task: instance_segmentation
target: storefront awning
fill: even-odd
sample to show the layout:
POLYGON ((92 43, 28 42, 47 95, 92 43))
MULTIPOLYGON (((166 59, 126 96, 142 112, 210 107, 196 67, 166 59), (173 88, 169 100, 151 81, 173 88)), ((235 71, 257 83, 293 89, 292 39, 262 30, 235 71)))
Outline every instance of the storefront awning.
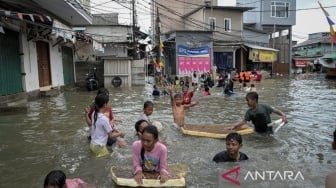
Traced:
POLYGON ((279 50, 272 48, 265 47, 256 45, 248 44, 243 44, 246 46, 250 48, 262 50, 273 51, 278 52, 279 50))
POLYGON ((335 61, 336 57, 336 53, 329 53, 331 54, 326 54, 322 57, 320 58, 325 59, 334 59, 335 61))

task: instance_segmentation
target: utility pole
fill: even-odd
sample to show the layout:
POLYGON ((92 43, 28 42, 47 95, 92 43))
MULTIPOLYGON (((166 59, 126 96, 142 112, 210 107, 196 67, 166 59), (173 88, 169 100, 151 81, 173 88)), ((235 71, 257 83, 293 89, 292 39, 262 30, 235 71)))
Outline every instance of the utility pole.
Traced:
POLYGON ((160 43, 160 25, 159 10, 157 6, 157 16, 156 21, 157 27, 156 31, 157 43, 157 62, 159 66, 160 64, 161 48, 160 43))
POLYGON ((138 58, 136 57, 137 53, 137 47, 135 38, 135 34, 136 20, 135 2, 135 0, 132 0, 132 37, 133 53, 133 59, 134 59, 138 58))

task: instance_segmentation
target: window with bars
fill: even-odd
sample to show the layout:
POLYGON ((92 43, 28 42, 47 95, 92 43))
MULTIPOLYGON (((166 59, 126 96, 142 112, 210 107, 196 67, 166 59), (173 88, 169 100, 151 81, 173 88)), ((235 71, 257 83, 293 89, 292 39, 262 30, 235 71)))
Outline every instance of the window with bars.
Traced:
POLYGON ((224 31, 231 32, 231 18, 224 18, 224 31))
POLYGON ((283 2, 275 1, 271 3, 271 17, 280 18, 288 18, 289 12, 289 3, 287 2, 283 2))
POLYGON ((209 17, 209 28, 211 31, 215 31, 216 29, 216 18, 212 17, 209 17))

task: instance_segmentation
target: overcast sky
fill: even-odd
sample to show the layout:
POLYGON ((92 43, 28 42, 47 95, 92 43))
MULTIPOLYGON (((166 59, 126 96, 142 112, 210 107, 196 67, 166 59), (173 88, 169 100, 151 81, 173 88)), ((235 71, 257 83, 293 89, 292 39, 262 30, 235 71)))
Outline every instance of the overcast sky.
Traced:
MULTIPOLYGON (((301 42, 307 39, 307 35, 310 33, 320 32, 325 31, 329 31, 329 26, 326 20, 325 16, 319 6, 316 0, 297 0, 296 8, 298 11, 296 11, 296 24, 293 28, 293 40, 297 40, 301 42), (306 10, 299 10, 297 9, 308 9, 306 10), (318 8, 316 9, 310 9, 312 8, 318 8)), ((119 12, 119 23, 124 24, 130 24, 130 20, 131 6, 130 4, 131 0, 91 0, 92 8, 93 13, 114 12, 119 12), (121 3, 116 3, 115 1, 119 1, 121 3)), ((141 30, 147 32, 150 26, 150 5, 148 2, 151 0, 136 0, 137 2, 138 25, 141 27, 141 30)), ((320 1, 330 15, 331 19, 336 23, 336 7, 330 8, 326 8, 332 6, 336 6, 336 0, 320 0, 320 1)), ((231 4, 236 0, 220 0, 218 1, 227 2, 231 4)), ((335 31, 336 30, 336 26, 334 26, 335 31)))

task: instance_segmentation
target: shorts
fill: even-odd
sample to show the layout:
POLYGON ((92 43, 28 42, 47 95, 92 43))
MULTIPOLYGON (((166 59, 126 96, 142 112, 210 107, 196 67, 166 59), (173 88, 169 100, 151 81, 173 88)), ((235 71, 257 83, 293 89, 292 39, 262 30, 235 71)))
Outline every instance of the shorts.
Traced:
POLYGON ((116 144, 117 139, 118 138, 108 138, 107 143, 106 145, 108 146, 112 146, 115 142, 116 144))
MULTIPOLYGON (((112 146, 117 140, 117 138, 108 138, 106 146, 107 145, 108 146, 112 146)), ((90 143, 91 139, 91 136, 88 136, 88 140, 90 143)))
POLYGON ((257 133, 262 134, 273 134, 273 127, 271 126, 269 126, 267 127, 265 132, 257 132, 256 130, 257 133))
POLYGON ((108 151, 106 146, 103 146, 95 145, 91 143, 90 144, 90 149, 93 154, 97 157, 102 157, 107 155, 111 152, 108 151))

